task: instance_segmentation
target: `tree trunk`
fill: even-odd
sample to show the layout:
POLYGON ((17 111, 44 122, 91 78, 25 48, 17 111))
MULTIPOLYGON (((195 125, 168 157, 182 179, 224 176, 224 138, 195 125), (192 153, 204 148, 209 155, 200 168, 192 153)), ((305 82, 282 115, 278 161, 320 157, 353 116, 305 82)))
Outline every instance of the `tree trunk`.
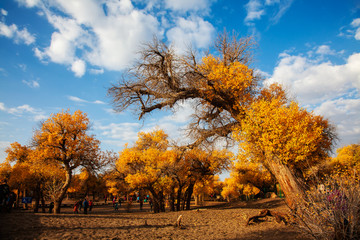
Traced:
POLYGON ((181 209, 181 198, 182 190, 183 186, 181 185, 180 184, 178 189, 177 196, 177 200, 176 207, 176 211, 180 211, 181 209))
POLYGON ((151 192, 152 196, 154 211, 154 213, 165 212, 165 208, 163 192, 161 191, 157 193, 156 193, 154 189, 153 190, 152 188, 148 190, 151 192))
POLYGON ((54 212, 55 214, 59 214, 60 212, 62 202, 70 185, 72 177, 72 171, 70 167, 69 166, 65 166, 66 172, 66 179, 64 184, 62 187, 58 196, 55 200, 54 207, 54 212))
POLYGON ((45 213, 46 212, 45 205, 45 200, 43 195, 43 191, 40 191, 41 204, 42 208, 42 213, 45 213))
POLYGON ((175 188, 173 185, 172 188, 170 195, 170 211, 175 211, 175 188))
POLYGON ((40 196, 41 195, 40 192, 40 184, 39 181, 36 185, 35 192, 35 199, 34 210, 33 208, 34 213, 37 213, 39 208, 40 196))
POLYGON ((185 210, 190 210, 191 202, 191 198, 193 193, 195 182, 191 182, 188 187, 186 191, 186 205, 185 210))
POLYGON ((280 184, 281 188, 285 195, 285 200, 288 205, 292 210, 296 209, 297 202, 305 200, 304 199, 304 189, 300 179, 296 178, 291 171, 286 165, 273 161, 269 161, 268 163, 270 170, 275 177, 279 184, 280 184))

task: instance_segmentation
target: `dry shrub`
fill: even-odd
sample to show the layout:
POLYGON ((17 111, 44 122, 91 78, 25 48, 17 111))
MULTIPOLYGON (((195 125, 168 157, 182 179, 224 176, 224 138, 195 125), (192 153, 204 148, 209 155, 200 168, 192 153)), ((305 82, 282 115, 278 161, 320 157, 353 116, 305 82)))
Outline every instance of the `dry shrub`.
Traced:
POLYGON ((328 176, 325 180, 319 182, 316 187, 312 187, 306 194, 306 201, 299 203, 297 210, 293 212, 293 217, 300 229, 311 235, 316 239, 360 239, 360 187, 359 174, 347 175, 336 175, 328 176))

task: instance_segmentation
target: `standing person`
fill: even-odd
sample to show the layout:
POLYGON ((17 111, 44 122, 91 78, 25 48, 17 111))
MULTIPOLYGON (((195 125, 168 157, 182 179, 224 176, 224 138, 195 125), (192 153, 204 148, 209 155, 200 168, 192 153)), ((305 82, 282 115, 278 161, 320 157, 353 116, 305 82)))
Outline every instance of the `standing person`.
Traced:
POLYGON ((75 202, 73 211, 74 213, 78 213, 79 206, 79 202, 75 202))
POLYGON ((79 206, 78 209, 80 212, 82 208, 82 203, 83 203, 81 199, 78 201, 79 206))
POLYGON ((149 200, 149 204, 152 212, 153 204, 151 197, 149 200))
POLYGON ((87 214, 87 209, 88 211, 89 204, 86 198, 85 198, 83 202, 84 214, 87 214))
POLYGON ((93 211, 92 210, 93 205, 93 201, 91 200, 89 200, 89 212, 93 211))
POLYGON ((51 202, 49 206, 49 213, 52 213, 54 208, 54 202, 51 202))
POLYGON ((119 207, 121 207, 121 203, 122 203, 121 197, 119 197, 118 204, 119 202, 119 207))

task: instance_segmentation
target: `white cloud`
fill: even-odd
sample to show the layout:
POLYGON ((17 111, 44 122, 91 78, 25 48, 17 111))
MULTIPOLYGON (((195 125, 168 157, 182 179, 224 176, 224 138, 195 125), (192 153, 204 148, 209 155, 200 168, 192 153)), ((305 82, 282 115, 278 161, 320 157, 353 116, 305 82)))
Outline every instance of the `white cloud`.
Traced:
MULTIPOLYGON (((317 60, 313 60, 303 56, 294 56, 287 54, 280 54, 280 60, 271 77, 266 80, 266 85, 275 82, 282 84, 289 90, 291 95, 295 95, 300 104, 305 106, 326 117, 336 125, 341 141, 341 146, 352 143, 357 143, 360 139, 360 117, 359 113, 360 107, 360 53, 355 53, 348 57, 347 61, 341 65, 337 65, 330 62, 320 62, 317 60)), ((324 47, 319 51, 323 53, 328 53, 330 48, 324 47)))
POLYGON ((22 5, 26 6, 27 7, 33 7, 39 4, 40 4, 41 0, 15 0, 18 2, 22 5))
POLYGON ((0 11, 1 15, 6 16, 8 15, 8 12, 4 9, 0 9, 0 11))
POLYGON ((107 125, 103 125, 99 123, 95 123, 94 126, 94 130, 100 132, 100 136, 103 140, 101 141, 118 147, 122 147, 127 143, 133 144, 137 139, 137 137, 141 124, 137 123, 112 123, 107 125))
POLYGON ((24 43, 27 45, 29 45, 35 42, 35 36, 29 33, 27 29, 25 28, 21 30, 18 29, 17 25, 13 24, 11 25, 7 25, 3 22, 0 22, 0 36, 5 36, 5 37, 13 39, 15 43, 19 44, 20 43, 24 43))
POLYGON ((176 26, 170 29, 167 33, 167 38, 172 42, 173 42, 178 49, 187 49, 187 46, 190 46, 198 48, 203 48, 207 47, 210 43, 213 37, 215 30, 213 26, 208 22, 199 17, 191 17, 187 19, 181 17, 176 20, 176 26))
POLYGON ((75 96, 68 96, 67 98, 72 101, 79 103, 86 103, 101 104, 105 104, 105 102, 98 100, 96 100, 92 102, 85 100, 75 96))
POLYGON ((193 11, 203 10, 203 11, 208 9, 210 4, 210 1, 208 0, 196 0, 198 1, 190 0, 181 0, 183 1, 175 0, 165 0, 165 6, 170 9, 177 11, 184 11, 195 10, 193 11))
POLYGON ((43 120, 47 118, 45 114, 42 110, 34 108, 27 104, 26 104, 19 106, 10 108, 6 107, 4 103, 0 102, 0 111, 2 111, 15 116, 20 117, 26 116, 27 117, 34 121, 38 121, 43 120))
POLYGON ((83 60, 79 59, 75 61, 72 64, 71 69, 75 74, 76 77, 81 77, 85 74, 86 68, 86 64, 83 60))
POLYGON ((263 16, 267 15, 272 14, 272 15, 269 19, 272 24, 277 24, 278 22, 281 18, 286 12, 292 4, 293 0, 266 0, 265 2, 260 0, 249 0, 249 1, 245 6, 245 8, 247 12, 247 14, 244 20, 245 24, 250 26, 254 25, 253 21, 258 20, 260 20, 263 16))
POLYGON ((89 102, 87 101, 82 99, 75 96, 68 96, 68 99, 75 102, 85 103, 89 102))
POLYGON ((349 99, 339 98, 341 99, 330 100, 323 103, 313 111, 318 114, 330 119, 334 123, 336 123, 337 131, 339 135, 340 145, 343 146, 356 143, 360 143, 360 117, 359 113, 360 107, 360 99, 349 99))
POLYGON ((319 63, 305 57, 299 56, 293 56, 286 54, 282 54, 278 65, 274 70, 272 77, 267 80, 267 83, 279 82, 288 88, 297 95, 300 102, 304 104, 317 104, 330 98, 346 94, 351 90, 356 88, 358 92, 360 88, 360 61, 360 53, 355 53, 349 57, 344 65, 336 65, 329 62, 325 62, 319 63))
POLYGON ((99 74, 103 74, 104 73, 104 69, 90 69, 90 73, 97 75, 99 74))
POLYGON ((356 28, 355 31, 355 36, 354 36, 356 40, 360 40, 360 18, 356 18, 358 19, 354 19, 351 24, 352 27, 355 28, 356 28))
POLYGON ((264 7, 262 3, 258 0, 249 0, 249 1, 245 6, 247 12, 247 16, 245 18, 245 23, 249 24, 254 20, 259 20, 265 13, 264 7))
POLYGON ((98 100, 97 100, 92 103, 96 104, 107 104, 105 102, 98 100))
POLYGON ((129 66, 134 59, 140 43, 150 40, 154 34, 159 34, 159 23, 155 17, 143 11, 135 9, 130 0, 120 0, 122 1, 108 0, 103 3, 93 0, 70 1, 60 0, 55 3, 51 2, 50 6, 41 8, 48 20, 56 30, 52 35, 50 45, 44 49, 35 48, 35 55, 42 60, 49 60, 60 64, 71 65, 71 70, 79 77, 83 76, 86 70, 84 69, 86 60, 91 65, 110 70, 122 70, 129 66), (66 13, 66 17, 61 12, 66 13))
POLYGON ((151 0, 144 4, 139 4, 135 7, 130 0, 107 0, 103 1, 91 0, 80 0, 76 1, 60 0, 55 1, 45 0, 41 1, 17 0, 23 5, 29 7, 36 7, 54 28, 49 45, 43 48, 38 47, 34 48, 34 54, 41 60, 45 62, 49 61, 65 65, 74 72, 75 76, 80 77, 84 75, 86 71, 85 66, 89 66, 90 72, 94 74, 101 74, 105 70, 121 71, 132 65, 142 44, 151 40, 155 34, 161 39, 166 35, 169 41, 176 41, 180 47, 190 44, 197 48, 204 48, 208 46, 213 36, 214 28, 209 22, 193 14, 203 15, 214 0, 205 0, 193 1, 151 0), (186 11, 190 11, 189 17, 185 18, 179 17, 186 11), (136 8, 145 5, 144 9, 136 8))
POLYGON ((30 81, 23 80, 22 82, 31 88, 39 88, 40 86, 39 82, 34 80, 30 80, 30 81))
POLYGON ((186 101, 175 106, 174 109, 174 113, 171 115, 167 116, 163 118, 163 121, 176 123, 180 123, 185 124, 183 123, 188 123, 191 117, 194 113, 194 111, 193 107, 195 103, 195 101, 186 101))
POLYGON ((318 47, 316 51, 317 54, 324 55, 334 55, 337 53, 333 50, 329 48, 331 47, 327 45, 322 45, 318 47))

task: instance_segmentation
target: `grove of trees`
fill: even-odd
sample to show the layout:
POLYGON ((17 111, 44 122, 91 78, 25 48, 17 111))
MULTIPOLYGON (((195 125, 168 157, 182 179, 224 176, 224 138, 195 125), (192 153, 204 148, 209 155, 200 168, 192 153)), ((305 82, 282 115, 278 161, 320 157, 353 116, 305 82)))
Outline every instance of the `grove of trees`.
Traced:
MULTIPOLYGON (((120 81, 108 90, 116 111, 135 110, 140 119, 157 110, 168 109, 175 110, 176 105, 188 100, 192 105, 194 112, 188 126, 188 135, 192 142, 185 146, 175 145, 162 129, 139 133, 137 141, 131 146, 127 145, 117 154, 101 151, 99 140, 88 134, 90 122, 85 113, 64 111, 51 115, 34 133, 31 144, 24 146, 16 142, 7 149, 7 158, 0 168, 0 178, 7 181, 10 186, 21 191, 32 190, 35 197, 35 212, 45 193, 52 197, 55 204, 54 212, 59 214, 62 201, 68 192, 81 192, 85 195, 98 193, 118 195, 137 191, 141 202, 145 194, 151 194, 155 212, 165 211, 165 200, 168 200, 170 211, 188 209, 193 195, 198 200, 202 194, 221 193, 224 198, 236 198, 241 195, 253 196, 272 188, 278 183, 285 194, 287 203, 295 215, 304 223, 314 224, 314 214, 301 210, 319 206, 325 209, 321 202, 329 200, 325 197, 308 195, 309 190, 322 194, 317 188, 320 179, 350 179, 351 184, 359 185, 360 148, 357 143, 340 149, 336 158, 329 157, 336 139, 335 129, 327 120, 299 106, 297 102, 288 97, 282 86, 274 84, 267 87, 252 66, 252 48, 254 44, 251 38, 240 38, 224 33, 218 37, 210 51, 202 56, 189 49, 184 55, 157 39, 144 46, 139 60, 120 81), (216 176, 225 170, 231 170, 230 177, 221 184, 216 176), (230 146, 237 146, 237 154, 226 149, 230 146), (304 204, 313 198, 311 205, 304 204)), ((348 199, 353 199, 355 208, 345 216, 341 215, 340 222, 353 221, 340 226, 334 219, 332 229, 340 229, 345 233, 352 225, 351 233, 358 234, 359 204, 360 196, 354 196, 344 190, 348 199)), ((325 236, 320 228, 307 227, 314 236, 325 236)), ((349 181, 345 184, 333 184, 349 189, 349 181)), ((335 190, 327 182, 328 189, 335 190)))
POLYGON ((269 170, 280 184, 286 196, 286 201, 292 208, 296 207, 296 201, 304 195, 303 177, 307 167, 323 162, 331 150, 335 136, 332 126, 320 116, 299 107, 297 103, 288 99, 284 90, 279 85, 263 86, 261 79, 251 67, 251 51, 252 43, 251 38, 238 39, 234 36, 223 34, 218 37, 211 54, 200 57, 190 50, 186 55, 180 55, 171 47, 156 39, 144 47, 141 59, 120 82, 109 89, 116 110, 120 111, 130 108, 135 108, 138 112, 140 118, 153 111, 165 108, 173 109, 175 105, 184 101, 192 101, 195 112, 188 127, 194 142, 188 147, 196 147, 215 143, 217 139, 236 140, 239 144, 239 155, 245 154, 248 161, 260 162, 262 166, 269 170))

